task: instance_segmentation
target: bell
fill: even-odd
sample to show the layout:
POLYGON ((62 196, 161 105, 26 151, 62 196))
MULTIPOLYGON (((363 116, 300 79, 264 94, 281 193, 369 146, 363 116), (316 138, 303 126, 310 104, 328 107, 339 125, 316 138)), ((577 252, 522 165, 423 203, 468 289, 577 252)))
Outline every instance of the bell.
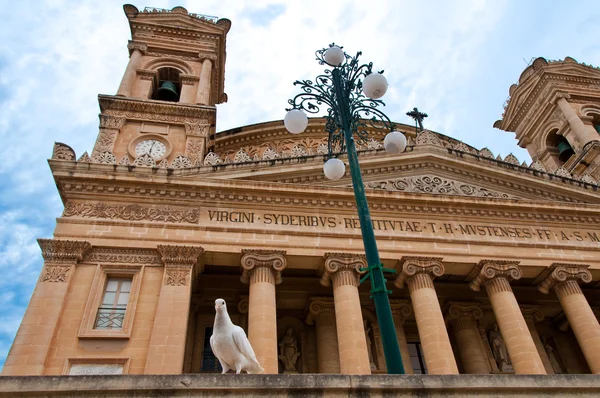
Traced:
POLYGON ((166 101, 177 102, 179 99, 179 95, 177 92, 176 84, 171 81, 164 81, 158 89, 156 93, 156 99, 166 101))
POLYGON ((563 162, 566 162, 574 153, 573 149, 572 148, 569 143, 565 140, 561 140, 558 144, 557 147, 559 154, 559 160, 563 162))

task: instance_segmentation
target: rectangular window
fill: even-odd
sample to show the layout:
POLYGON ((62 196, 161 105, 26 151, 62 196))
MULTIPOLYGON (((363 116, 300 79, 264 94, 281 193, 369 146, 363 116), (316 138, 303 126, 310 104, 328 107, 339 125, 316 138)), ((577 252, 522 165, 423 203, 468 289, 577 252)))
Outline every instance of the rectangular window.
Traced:
POLYGON ((414 374, 427 374, 427 370, 424 358, 422 352, 421 344, 418 342, 409 342, 408 345, 409 352, 411 364, 414 372, 414 374))
POLYGON ((107 278, 102 301, 98 309, 94 327, 94 329, 122 329, 132 284, 132 278, 107 278))
POLYGON ((215 356, 210 346, 210 338, 212 334, 213 327, 206 327, 205 330, 202 354, 202 363, 201 372, 222 372, 222 368, 219 361, 215 356))

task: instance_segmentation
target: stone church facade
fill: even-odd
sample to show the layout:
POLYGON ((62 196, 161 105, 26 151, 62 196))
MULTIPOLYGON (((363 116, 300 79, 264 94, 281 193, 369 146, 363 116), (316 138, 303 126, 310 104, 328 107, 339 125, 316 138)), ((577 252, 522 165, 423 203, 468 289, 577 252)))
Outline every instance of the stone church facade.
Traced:
MULTIPOLYGON (((100 128, 93 150, 77 156, 67 144, 56 143, 49 163, 64 206, 52 239, 38 239, 45 264, 1 375, 6 376, 104 375, 193 375, 220 372, 208 344, 214 317, 214 299, 225 298, 233 321, 245 329, 266 374, 376 375, 386 373, 381 338, 368 284, 358 284, 365 261, 350 177, 329 182, 321 171, 327 148, 324 118, 310 119, 307 131, 299 136, 288 135, 281 121, 261 123, 216 133, 216 104, 228 101, 224 89, 226 37, 232 22, 188 12, 183 6, 166 10, 123 6, 131 28, 130 60, 116 95, 100 95, 100 128)), ((573 381, 558 374, 600 374, 600 70, 568 57, 561 61, 534 60, 511 89, 503 117, 493 126, 512 133, 534 161, 528 165, 511 154, 503 158, 438 133, 398 124, 409 140, 406 152, 391 156, 382 149, 383 134, 372 130, 369 141, 359 144, 362 171, 383 266, 397 271, 389 280, 391 306, 407 374, 450 375, 467 374, 490 375, 554 375, 560 386, 573 388, 573 381)), ((10 379, 23 392, 26 377, 10 379)), ((579 387, 591 381, 578 379, 579 387)))

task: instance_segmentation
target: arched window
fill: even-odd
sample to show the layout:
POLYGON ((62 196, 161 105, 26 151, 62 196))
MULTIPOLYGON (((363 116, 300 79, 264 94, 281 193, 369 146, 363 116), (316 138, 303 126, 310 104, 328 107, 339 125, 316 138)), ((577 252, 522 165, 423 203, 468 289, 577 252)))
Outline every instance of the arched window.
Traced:
POLYGON ((553 130, 547 137, 546 142, 547 149, 552 153, 556 154, 559 161, 563 163, 567 162, 572 155, 574 155, 574 151, 567 139, 563 136, 556 134, 557 130, 553 130))
POLYGON ((174 102, 178 102, 180 97, 181 88, 180 83, 180 71, 174 68, 168 67, 164 67, 159 69, 158 70, 158 86, 152 95, 152 99, 174 102))

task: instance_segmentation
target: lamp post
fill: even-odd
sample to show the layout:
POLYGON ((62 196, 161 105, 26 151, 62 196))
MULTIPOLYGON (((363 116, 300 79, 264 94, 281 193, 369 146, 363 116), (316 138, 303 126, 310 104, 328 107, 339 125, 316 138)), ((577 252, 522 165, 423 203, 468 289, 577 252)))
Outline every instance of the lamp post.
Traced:
POLYGON ((327 48, 316 51, 317 61, 322 65, 326 64, 332 67, 317 77, 315 81, 305 80, 295 81, 294 85, 299 85, 303 92, 288 101, 291 106, 283 122, 290 133, 297 134, 303 132, 307 127, 308 119, 305 113, 317 114, 322 106, 327 106, 326 124, 325 129, 328 133, 328 159, 324 166, 325 176, 330 179, 340 179, 345 173, 345 164, 336 156, 346 151, 348 159, 368 267, 366 275, 361 280, 371 279, 371 297, 374 301, 388 373, 393 374, 405 374, 390 306, 384 273, 394 271, 383 268, 379 256, 355 146, 355 135, 360 142, 368 138, 367 127, 389 130, 384 140, 384 147, 388 152, 397 153, 404 151, 406 144, 406 139, 402 133, 394 131, 394 123, 377 107, 385 104, 379 100, 385 93, 388 85, 382 71, 378 73, 372 73, 372 63, 359 65, 360 51, 353 57, 345 53, 341 47, 332 44, 327 48))

